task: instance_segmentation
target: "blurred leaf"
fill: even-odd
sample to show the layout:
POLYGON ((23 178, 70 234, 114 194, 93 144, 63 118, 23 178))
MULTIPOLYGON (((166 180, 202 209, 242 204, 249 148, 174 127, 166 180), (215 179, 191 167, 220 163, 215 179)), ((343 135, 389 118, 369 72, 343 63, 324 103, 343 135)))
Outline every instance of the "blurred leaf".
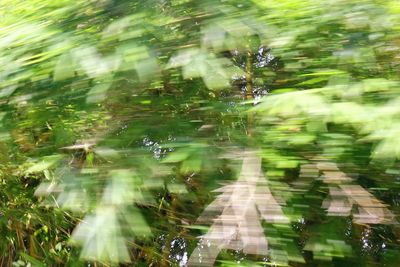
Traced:
POLYGON ((62 157, 61 155, 54 155, 52 156, 47 156, 42 158, 41 161, 38 162, 28 168, 25 172, 27 174, 41 172, 48 169, 58 162, 62 157))

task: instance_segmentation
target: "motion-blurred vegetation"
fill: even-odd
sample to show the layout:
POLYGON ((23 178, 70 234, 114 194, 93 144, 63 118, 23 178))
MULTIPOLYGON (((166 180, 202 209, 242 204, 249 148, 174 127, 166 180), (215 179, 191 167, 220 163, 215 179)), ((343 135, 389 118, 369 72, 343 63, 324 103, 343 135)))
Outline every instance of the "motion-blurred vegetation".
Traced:
POLYGON ((400 266, 400 230, 397 218, 400 211, 400 83, 400 2, 396 0, 253 0, 249 1, 183 0, 9 0, 0 2, 0 232, 0 266, 330 266, 400 266))

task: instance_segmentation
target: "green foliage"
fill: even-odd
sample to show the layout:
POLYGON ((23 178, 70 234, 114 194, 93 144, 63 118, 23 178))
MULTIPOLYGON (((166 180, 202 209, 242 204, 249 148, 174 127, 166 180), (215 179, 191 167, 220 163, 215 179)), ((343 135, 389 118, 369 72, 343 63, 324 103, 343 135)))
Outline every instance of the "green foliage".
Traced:
MULTIPOLYGON (((399 57, 400 4, 396 1, 354 0, 191 1, 185 0, 116 1, 112 0, 82 1, 11 0, 0 2, 0 180, 0 228, 2 232, 0 266, 78 266, 90 262, 106 266, 122 264, 153 266, 185 265, 197 243, 196 238, 209 229, 196 223, 196 219, 214 198, 210 193, 224 184, 236 181, 244 149, 259 151, 266 176, 265 186, 276 197, 290 223, 276 224, 261 223, 270 247, 265 256, 245 255, 241 252, 223 251, 215 263, 225 267, 239 261, 242 266, 266 265, 295 266, 347 266, 362 256, 355 266, 381 266, 399 259, 399 235, 395 217, 391 225, 358 223, 353 209, 349 218, 332 218, 322 205, 333 189, 346 182, 331 183, 325 170, 308 170, 307 166, 323 163, 339 166, 336 174, 349 178, 351 185, 360 185, 373 208, 387 208, 397 217, 398 211, 400 145, 396 138, 400 132, 399 57)), ((361 210, 360 203, 351 204, 361 210)))

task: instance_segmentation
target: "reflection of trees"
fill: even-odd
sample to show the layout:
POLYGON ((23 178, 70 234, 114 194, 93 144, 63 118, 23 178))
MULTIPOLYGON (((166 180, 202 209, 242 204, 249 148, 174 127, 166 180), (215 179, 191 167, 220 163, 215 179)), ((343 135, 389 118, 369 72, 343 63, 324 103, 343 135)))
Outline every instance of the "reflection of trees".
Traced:
POLYGON ((269 189, 261 168, 261 159, 255 151, 247 151, 243 153, 243 161, 241 171, 238 180, 232 184, 226 185, 219 189, 215 190, 215 192, 221 193, 205 210, 198 221, 208 221, 213 214, 220 213, 213 221, 208 233, 201 237, 199 244, 192 254, 188 265, 196 266, 201 265, 209 266, 213 264, 219 253, 223 249, 243 250, 243 252, 249 254, 264 255, 268 255, 268 243, 260 220, 264 220, 271 223, 288 223, 289 221, 282 211, 281 206, 276 200, 269 189))
POLYGON ((329 185, 329 199, 324 200, 323 207, 327 209, 328 215, 335 216, 349 216, 353 214, 353 221, 360 224, 378 224, 393 223, 394 217, 392 213, 385 207, 387 206, 377 199, 365 189, 358 185, 349 184, 353 179, 347 176, 344 172, 340 171, 336 164, 327 162, 319 163, 314 166, 322 173, 322 178, 325 183, 329 185), (357 207, 359 213, 352 213, 353 205, 357 207))

